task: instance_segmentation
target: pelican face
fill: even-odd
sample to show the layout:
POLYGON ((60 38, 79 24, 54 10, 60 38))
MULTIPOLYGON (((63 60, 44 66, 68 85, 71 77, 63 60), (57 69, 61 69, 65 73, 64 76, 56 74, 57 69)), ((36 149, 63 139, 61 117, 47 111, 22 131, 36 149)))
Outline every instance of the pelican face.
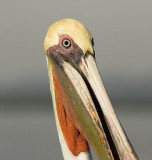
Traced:
POLYGON ((85 160, 89 159, 89 152, 88 143, 91 145, 100 160, 123 159, 137 159, 137 158, 130 145, 114 111, 106 92, 97 68, 95 61, 95 57, 92 43, 93 39, 91 35, 85 27, 78 21, 71 19, 62 19, 49 27, 44 43, 44 49, 47 56, 48 68, 52 96, 57 128, 62 149, 65 160, 85 160))

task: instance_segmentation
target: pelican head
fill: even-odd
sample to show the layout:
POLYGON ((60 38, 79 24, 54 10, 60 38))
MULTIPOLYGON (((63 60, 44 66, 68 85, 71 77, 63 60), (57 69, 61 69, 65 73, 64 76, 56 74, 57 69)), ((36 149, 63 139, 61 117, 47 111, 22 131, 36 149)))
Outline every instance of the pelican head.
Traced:
POLYGON ((63 154, 65 160, 86 160, 91 159, 90 157, 88 143, 90 144, 100 160, 122 159, 127 160, 135 160, 137 157, 126 136, 110 102, 97 68, 95 61, 95 55, 93 47, 93 38, 89 32, 82 23, 72 19, 64 19, 56 22, 50 26, 46 35, 44 42, 44 48, 47 59, 48 69, 55 116, 57 128, 63 154))

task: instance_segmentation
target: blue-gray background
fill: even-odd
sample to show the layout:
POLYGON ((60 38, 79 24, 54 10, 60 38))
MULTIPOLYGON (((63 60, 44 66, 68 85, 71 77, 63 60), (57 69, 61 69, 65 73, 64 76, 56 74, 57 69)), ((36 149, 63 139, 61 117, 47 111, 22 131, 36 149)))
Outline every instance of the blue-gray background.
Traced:
POLYGON ((57 20, 64 18, 74 18, 84 23, 92 34, 94 38, 97 63, 108 93, 121 122, 125 129, 140 159, 151 160, 152 129, 152 73, 152 0, 129 0, 125 1, 119 0, 93 0, 63 0, 42 0, 17 0, 11 1, 5 0, 1 0, 0 9, 0 160, 52 160, 56 159, 61 160, 62 156, 58 140, 52 108, 51 98, 49 90, 49 83, 44 51, 43 50, 43 42, 48 26, 57 20))

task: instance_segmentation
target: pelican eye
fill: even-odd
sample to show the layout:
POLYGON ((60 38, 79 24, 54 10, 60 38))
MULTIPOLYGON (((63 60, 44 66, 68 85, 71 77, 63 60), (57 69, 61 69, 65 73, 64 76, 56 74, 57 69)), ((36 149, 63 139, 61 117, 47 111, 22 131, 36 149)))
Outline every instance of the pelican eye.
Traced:
POLYGON ((71 44, 70 40, 66 39, 65 38, 62 42, 63 47, 68 48, 72 45, 71 44))

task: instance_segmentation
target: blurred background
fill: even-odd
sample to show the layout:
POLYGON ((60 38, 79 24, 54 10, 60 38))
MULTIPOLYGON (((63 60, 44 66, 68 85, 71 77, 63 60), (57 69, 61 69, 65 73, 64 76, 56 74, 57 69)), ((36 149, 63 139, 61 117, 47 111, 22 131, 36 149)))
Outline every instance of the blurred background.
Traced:
MULTIPOLYGON (((15 0, 11 1, 5 0, 1 0, 0 9, 0 160, 63 160, 55 124, 48 78, 46 61, 43 49, 43 41, 48 27, 54 22, 63 18, 73 18, 82 22, 93 35, 95 42, 96 60, 106 88, 115 109, 122 124, 140 159, 148 160, 152 159, 151 153, 152 151, 152 95, 152 6, 152 0, 129 0, 125 1, 119 0, 111 1, 113 0, 89 0, 85 1, 61 0, 15 0)), ((94 159, 97 159, 94 155, 94 159)))

